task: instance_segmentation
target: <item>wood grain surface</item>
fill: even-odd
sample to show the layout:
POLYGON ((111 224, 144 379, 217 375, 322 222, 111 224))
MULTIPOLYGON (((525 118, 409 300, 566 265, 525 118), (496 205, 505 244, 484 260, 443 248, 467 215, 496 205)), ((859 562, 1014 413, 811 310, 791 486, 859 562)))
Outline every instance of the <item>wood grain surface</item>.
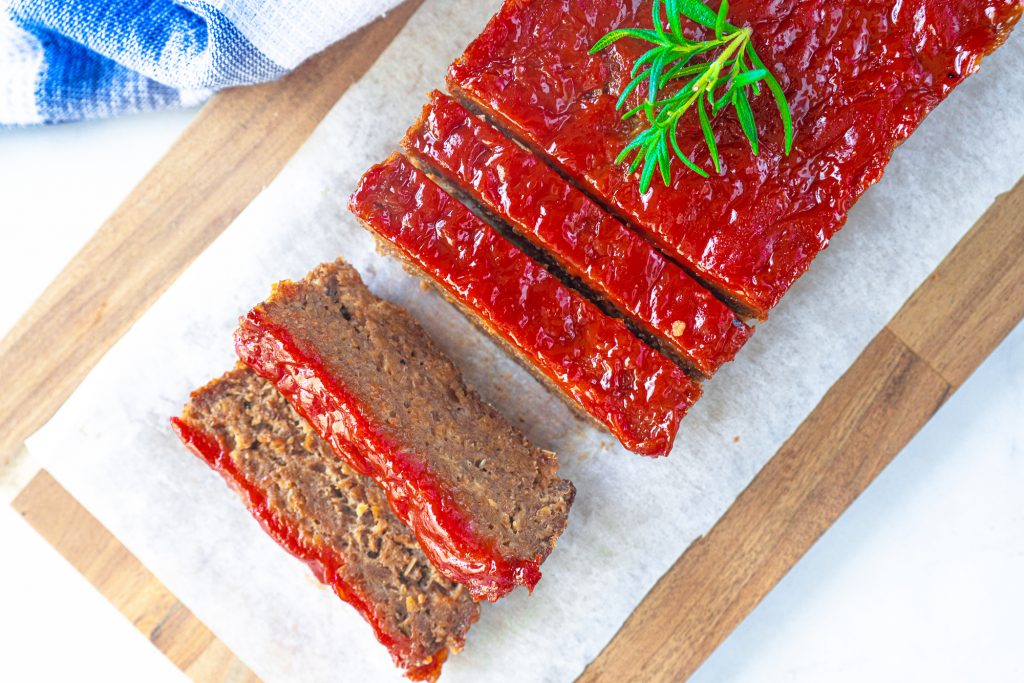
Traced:
POLYGON ((1011 331, 1024 317, 1024 179, 1010 192, 1000 197, 875 339, 709 533, 691 546, 650 592, 613 639, 580 677, 579 682, 618 681, 670 682, 687 679, 753 609, 1011 331))
MULTIPOLYGON (((749 613, 1024 316, 1024 180, 989 211, 876 338, 706 537, 696 542, 661 579, 608 646, 582 675, 580 681, 681 681, 690 675, 749 613)), ((8 380, 0 400, 0 462, 59 407, 101 356, 277 173, 347 87, 367 69, 422 1, 411 0, 393 14, 317 57, 283 82, 220 94, 205 107, 190 128, 0 344, 0 376, 8 380)), ((254 675, 44 470, 15 499, 15 508, 192 680, 216 682, 256 680, 254 675)))
POLYGON ((998 198, 975 227, 934 272, 927 284, 918 290, 889 325, 889 329, 911 349, 930 364, 953 386, 959 387, 989 353, 1024 317, 1024 178, 1014 189, 998 198))
POLYGON ((182 671, 196 682, 248 683, 260 680, 185 607, 130 553, 90 514, 45 471, 38 474, 13 502, 14 508, 45 538, 144 635, 182 671))
POLYGON ((387 16, 314 57, 290 75, 275 83, 221 92, 205 105, 189 128, 138 185, 0 343, 0 375, 5 381, 5 391, 0 394, 0 464, 13 456, 25 439, 53 415, 101 357, 277 174, 340 97, 371 66, 423 0, 409 0, 387 16))

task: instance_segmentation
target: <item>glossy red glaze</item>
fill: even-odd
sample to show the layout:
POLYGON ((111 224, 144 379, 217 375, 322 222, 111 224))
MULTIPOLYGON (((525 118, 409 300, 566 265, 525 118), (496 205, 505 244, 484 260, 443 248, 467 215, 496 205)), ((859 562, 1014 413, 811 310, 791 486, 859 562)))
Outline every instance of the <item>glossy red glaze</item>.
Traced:
POLYGON ((408 133, 403 143, 410 154, 426 163, 539 248, 545 249, 569 274, 576 277, 655 337, 670 353, 708 378, 724 363, 732 360, 752 332, 728 307, 640 236, 603 211, 597 204, 522 147, 442 93, 435 91, 419 122, 408 133))
POLYGON ((404 159, 396 156, 366 172, 350 203, 350 209, 376 234, 393 245, 402 256, 436 281, 451 297, 474 313, 490 331, 510 344, 621 441, 626 448, 643 455, 666 455, 670 450, 681 418, 700 394, 700 388, 679 367, 632 335, 622 321, 606 316, 596 306, 560 282, 404 159))
POLYGON ((275 541, 290 553, 307 564, 319 581, 332 588, 341 599, 353 606, 372 627, 377 639, 389 650, 396 665, 404 669, 407 676, 412 680, 432 681, 437 679, 448 654, 447 650, 440 651, 428 665, 409 667, 413 643, 401 634, 391 634, 386 631, 376 609, 358 587, 343 580, 340 570, 344 560, 328 546, 314 542, 276 513, 269 504, 265 493, 242 475, 230 457, 230 450, 213 434, 197 429, 182 419, 175 417, 171 419, 172 427, 184 444, 196 455, 221 475, 240 496, 252 515, 275 541))
POLYGON ((259 375, 272 382, 298 413, 302 415, 343 461, 357 471, 374 479, 386 494, 396 516, 412 530, 425 554, 436 568, 448 578, 464 585, 476 600, 496 600, 521 584, 532 590, 541 577, 539 558, 523 559, 503 556, 493 543, 476 533, 471 520, 463 514, 448 485, 433 474, 423 462, 410 454, 378 427, 372 415, 314 351, 296 340, 289 331, 268 320, 260 306, 243 318, 235 335, 236 350, 240 358, 259 375))
MULTIPOLYGON (((644 124, 641 117, 624 123, 614 107, 635 61, 650 45, 628 38, 596 56, 587 56, 588 49, 611 28, 651 26, 651 0, 510 0, 449 72, 449 84, 559 166, 568 176, 645 234, 680 263, 749 312, 763 319, 845 221, 850 207, 870 185, 879 180, 894 149, 950 91, 978 68, 982 57, 1001 44, 1024 9, 1024 0, 733 0, 730 22, 753 28, 755 48, 786 90, 797 131, 792 155, 784 157, 782 125, 768 93, 753 101, 761 139, 761 155, 754 158, 733 112, 724 113, 714 124, 724 172, 707 180, 675 163, 671 188, 656 181, 646 195, 639 192, 639 179, 613 160, 644 124)), ((695 115, 681 123, 680 147, 705 168, 712 168, 695 115)))

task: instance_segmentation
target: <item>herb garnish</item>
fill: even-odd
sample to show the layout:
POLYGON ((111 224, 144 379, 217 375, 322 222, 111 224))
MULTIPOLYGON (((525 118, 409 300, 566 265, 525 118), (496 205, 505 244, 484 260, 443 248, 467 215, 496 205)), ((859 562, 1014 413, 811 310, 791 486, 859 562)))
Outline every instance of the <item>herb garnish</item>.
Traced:
POLYGON ((657 170, 667 187, 671 181, 669 148, 690 169, 706 178, 708 174, 683 153, 677 140, 677 130, 681 117, 695 105, 706 144, 716 171, 721 174, 721 163, 710 119, 730 105, 735 108, 742 129, 755 156, 759 151, 758 133, 749 97, 760 95, 762 83, 774 96, 785 129, 785 153, 790 154, 794 136, 791 113, 785 96, 778 82, 765 66, 750 42, 752 29, 735 27, 727 21, 729 2, 723 0, 717 13, 699 0, 653 0, 653 30, 636 28, 612 30, 589 50, 593 55, 623 38, 636 38, 656 45, 637 60, 632 70, 632 78, 619 99, 616 109, 622 109, 632 93, 646 80, 648 93, 646 101, 623 114, 624 121, 643 113, 651 126, 637 135, 619 154, 615 163, 622 163, 633 155, 629 168, 631 174, 643 165, 640 186, 641 192, 646 193, 657 170), (683 16, 713 31, 715 38, 704 41, 694 41, 684 37, 681 20, 683 16), (666 87, 684 79, 686 83, 666 96, 661 93, 666 87), (668 23, 667 31, 662 13, 664 7, 668 23))

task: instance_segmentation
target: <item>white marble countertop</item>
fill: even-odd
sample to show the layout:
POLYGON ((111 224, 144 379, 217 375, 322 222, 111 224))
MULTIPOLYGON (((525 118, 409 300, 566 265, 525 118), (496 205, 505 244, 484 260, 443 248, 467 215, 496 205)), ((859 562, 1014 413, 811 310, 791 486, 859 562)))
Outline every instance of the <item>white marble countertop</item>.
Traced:
MULTIPOLYGON (((946 681, 1024 681, 1024 492, 1024 326, 1020 327, 697 673, 695 682, 946 681)), ((187 125, 195 113, 186 111, 54 128, 0 132, 0 288, 0 334, 4 334, 187 125)), ((0 679, 18 681, 84 679, 163 681, 185 679, 5 504, 0 507, 0 535, 4 540, 4 561, 0 563, 0 637, 0 679)), ((16 473, 0 473, 0 490, 6 503, 34 465, 23 461, 16 473)))

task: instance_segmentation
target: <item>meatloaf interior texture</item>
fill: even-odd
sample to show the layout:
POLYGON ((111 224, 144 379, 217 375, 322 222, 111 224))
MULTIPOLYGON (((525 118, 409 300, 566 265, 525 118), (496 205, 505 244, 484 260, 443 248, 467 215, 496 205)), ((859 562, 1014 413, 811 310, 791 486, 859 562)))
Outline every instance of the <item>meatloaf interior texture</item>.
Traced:
POLYGON ((621 320, 609 317, 579 293, 566 286, 404 158, 395 156, 366 172, 350 203, 350 209, 381 241, 437 285, 486 330, 500 340, 609 431, 627 448, 643 455, 665 455, 670 451, 681 419, 700 394, 700 387, 669 359, 634 336, 621 320))
POLYGON ((534 246, 544 264, 566 272, 574 285, 578 281, 601 307, 623 318, 662 351, 701 376, 710 377, 723 363, 731 361, 753 331, 733 311, 640 236, 606 213, 601 207, 523 147, 443 93, 435 90, 420 119, 408 132, 402 143, 410 157, 466 197, 496 225, 510 228, 534 246))
MULTIPOLYGON (((564 174, 746 313, 764 318, 845 221, 850 207, 882 174, 893 151, 949 92, 979 67, 982 57, 1002 44, 1024 9, 1022 0, 906 0, 899 2, 808 0, 787 3, 735 0, 730 3, 730 23, 752 29, 752 44, 780 82, 788 98, 796 135, 791 155, 785 155, 783 126, 772 97, 765 93, 751 101, 760 136, 760 155, 755 157, 733 113, 722 114, 714 123, 723 172, 706 179, 676 164, 669 188, 656 181, 644 194, 637 178, 615 159, 644 126, 643 116, 624 121, 615 104, 631 79, 630 71, 651 44, 629 37, 592 56, 587 50, 611 29, 651 27, 652 0, 625 3, 596 0, 514 0, 507 3, 449 71, 450 90, 475 105, 558 167, 564 174)), ((699 164, 712 169, 697 116, 680 120, 678 145, 699 164)), ((709 32, 686 20, 689 37, 707 39, 709 32)), ((639 105, 647 90, 640 87, 625 108, 639 105)))
POLYGON ((315 268, 303 281, 279 283, 271 297, 243 319, 235 341, 240 357, 260 374, 270 379, 348 464, 379 482, 398 516, 412 528, 428 556, 443 574, 465 585, 479 599, 495 600, 519 584, 532 588, 540 576, 539 565, 548 556, 566 525, 574 490, 571 483, 558 477, 557 456, 532 446, 524 436, 466 386, 458 370, 406 311, 371 294, 353 268, 340 261, 315 268))
POLYGON ((384 493, 372 480, 351 470, 290 406, 273 385, 242 365, 195 392, 174 426, 185 442, 239 492, 253 514, 278 542, 313 568, 318 577, 358 610, 372 625, 379 640, 388 647, 395 661, 413 679, 435 680, 448 653, 462 648, 467 630, 478 617, 478 608, 466 589, 437 572, 420 549, 411 531, 391 512, 384 493))

